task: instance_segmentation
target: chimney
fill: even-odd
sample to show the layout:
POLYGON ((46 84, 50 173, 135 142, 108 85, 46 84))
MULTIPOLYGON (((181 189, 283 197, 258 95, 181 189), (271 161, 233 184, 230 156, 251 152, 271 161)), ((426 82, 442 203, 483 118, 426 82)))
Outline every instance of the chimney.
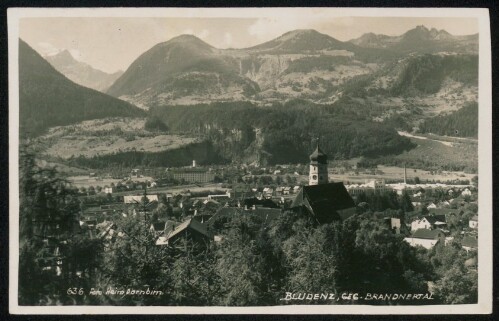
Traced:
POLYGON ((192 167, 195 168, 196 166, 196 162, 194 159, 192 162, 192 167))

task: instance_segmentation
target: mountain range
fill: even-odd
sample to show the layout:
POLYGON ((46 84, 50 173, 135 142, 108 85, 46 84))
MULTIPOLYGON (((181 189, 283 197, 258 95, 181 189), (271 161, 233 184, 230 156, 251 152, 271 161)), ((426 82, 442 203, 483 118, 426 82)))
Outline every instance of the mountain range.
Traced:
MULTIPOLYGON (((155 130, 201 138, 201 144, 213 155, 204 162, 227 161, 255 162, 259 160, 274 163, 306 161, 309 135, 324 137, 329 143, 324 149, 335 159, 396 154, 414 147, 396 131, 434 130, 439 122, 446 121, 446 131, 452 131, 455 124, 468 123, 469 127, 458 132, 464 135, 474 134, 478 124, 476 111, 458 112, 478 100, 478 72, 477 35, 454 36, 442 30, 418 27, 398 37, 370 34, 344 42, 313 30, 297 30, 288 32, 273 40, 246 49, 218 49, 192 35, 182 35, 156 45, 139 56, 104 94, 71 81, 68 70, 77 71, 85 68, 62 69, 58 71, 25 43, 20 40, 20 114, 21 134, 39 135, 51 127, 69 125, 65 130, 73 141, 77 135, 71 125, 86 120, 108 118, 110 131, 115 128, 110 117, 147 117, 146 124, 157 124, 147 135, 156 135, 155 130)), ((134 152, 137 157, 129 162, 145 162, 153 159, 163 165, 165 155, 144 151, 134 152)), ((73 57, 66 51, 51 59, 54 65, 75 65, 73 57)), ((113 161, 122 162, 129 154, 117 153, 104 162, 99 156, 85 164, 102 164, 113 161)), ((131 134, 120 138, 126 141, 135 138, 131 134)))
POLYGON ((114 82, 117 79, 123 74, 123 71, 119 71, 110 74, 94 68, 86 63, 76 60, 68 50, 63 50, 54 55, 47 56, 43 57, 58 71, 77 84, 103 92, 105 92, 114 82))
POLYGON ((135 117, 144 115, 141 110, 128 103, 97 91, 74 83, 59 72, 26 43, 20 39, 19 44, 19 94, 20 128, 21 136, 35 136, 45 131, 50 127, 70 124, 85 120, 109 117, 124 116, 135 117))
POLYGON ((459 52, 461 53, 476 54, 478 49, 478 34, 462 36, 456 36, 452 35, 445 30, 429 29, 422 25, 414 28, 399 36, 389 36, 381 34, 367 33, 358 38, 350 40, 349 42, 358 46, 369 48, 382 48, 394 50, 404 53, 414 52, 423 53, 431 53, 444 51, 459 52))
POLYGON ((108 94, 130 102, 145 109, 155 106, 170 105, 190 105, 199 103, 246 100, 266 104, 297 98, 310 100, 319 103, 333 103, 340 98, 345 85, 361 76, 371 75, 398 61, 420 54, 449 55, 477 54, 478 46, 478 35, 464 36, 454 36, 443 30, 428 29, 422 25, 396 37, 383 35, 366 34, 357 39, 344 42, 313 30, 297 30, 288 32, 275 39, 250 48, 240 49, 218 49, 191 35, 182 35, 156 45, 137 58, 126 71, 108 90, 108 94))

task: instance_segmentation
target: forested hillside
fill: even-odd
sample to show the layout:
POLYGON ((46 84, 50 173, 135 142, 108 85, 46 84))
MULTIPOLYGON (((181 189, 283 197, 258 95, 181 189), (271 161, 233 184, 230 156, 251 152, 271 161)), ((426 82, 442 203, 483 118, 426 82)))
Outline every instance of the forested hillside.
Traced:
POLYGON ((70 124, 85 120, 108 117, 125 116, 131 117, 144 115, 142 111, 130 104, 92 89, 75 84, 57 71, 35 51, 20 39, 19 46, 19 98, 20 120, 20 135, 38 135, 50 127, 70 124))
POLYGON ((445 78, 448 77, 453 80, 467 85, 478 86, 478 61, 477 56, 471 55, 453 55, 449 56, 431 55, 425 55, 410 60, 410 61, 399 76, 396 82, 390 90, 391 94, 400 95, 432 94, 439 91, 445 78))
POLYGON ((478 103, 472 103, 459 110, 447 115, 440 115, 427 119, 420 125, 419 130, 422 133, 432 133, 442 135, 464 137, 471 137, 478 138, 478 103))
POLYGON ((174 132, 197 134, 206 137, 219 149, 224 158, 236 160, 243 158, 257 157, 257 153, 271 163, 291 163, 306 162, 316 137, 320 138, 322 148, 333 159, 342 159, 359 156, 374 156, 386 154, 396 154, 413 147, 409 140, 399 136, 394 129, 381 123, 372 122, 345 109, 318 105, 301 101, 292 101, 263 108, 254 106, 250 103, 221 103, 205 105, 156 107, 150 110, 150 117, 159 120, 174 132))

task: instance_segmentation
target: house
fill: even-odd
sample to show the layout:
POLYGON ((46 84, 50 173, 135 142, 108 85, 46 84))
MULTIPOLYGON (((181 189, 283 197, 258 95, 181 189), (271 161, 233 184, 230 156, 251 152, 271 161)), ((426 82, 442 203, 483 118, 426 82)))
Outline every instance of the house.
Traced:
POLYGON ((138 178, 140 176, 139 173, 140 170, 138 169, 132 169, 130 175, 130 177, 134 178, 138 178))
POLYGON ((105 188, 104 186, 103 192, 106 194, 112 194, 113 192, 113 188, 111 187, 106 186, 105 188))
POLYGON ((301 188, 301 186, 294 186, 292 189, 292 193, 295 194, 299 192, 301 188))
POLYGON ((181 250, 187 251, 188 250, 198 250, 206 248, 213 239, 213 236, 209 233, 204 225, 197 220, 193 219, 188 219, 188 220, 175 227, 164 236, 160 236, 156 241, 156 245, 164 245, 181 250))
POLYGON ((213 214, 204 212, 199 213, 196 211, 194 215, 191 217, 201 223, 205 223, 206 222, 213 217, 213 214))
POLYGON ((275 202, 270 199, 260 199, 262 200, 255 198, 247 198, 242 202, 242 206, 246 209, 247 209, 255 207, 276 208, 280 208, 279 207, 275 202))
POLYGON ((472 193, 467 187, 465 190, 461 192, 461 195, 464 196, 471 196, 472 194, 472 193))
POLYGON ((156 237, 157 236, 165 235, 172 231, 177 223, 173 221, 169 220, 165 221, 159 221, 151 224, 150 230, 155 233, 156 237))
POLYGON ((427 208, 428 209, 434 209, 438 207, 433 203, 432 203, 428 205, 427 208))
POLYGON ((276 196, 278 196, 283 195, 284 187, 280 186, 275 189, 276 196))
POLYGON ((445 235, 443 231, 439 229, 430 230, 422 228, 417 230, 409 237, 403 239, 412 246, 421 246, 427 249, 430 249, 441 240, 445 242, 445 235))
POLYGON ((450 206, 450 203, 447 201, 443 201, 439 203, 438 206, 440 208, 446 208, 450 206))
POLYGON ((401 221, 400 218, 389 217, 385 217, 384 220, 386 225, 396 234, 400 234, 401 221))
POLYGON ((274 192, 274 190, 273 189, 269 187, 265 187, 263 190, 263 196, 266 198, 271 198, 274 192))
POLYGON ((417 198, 421 198, 422 194, 423 195, 422 191, 418 191, 417 193, 413 194, 413 197, 417 198))
POLYGON ((411 231, 415 231, 421 229, 432 229, 444 227, 446 224, 446 220, 445 215, 428 215, 418 219, 417 219, 411 222, 411 231))
POLYGON ((284 187, 283 191, 283 195, 289 195, 291 191, 291 187, 284 187))
POLYGON ((253 206, 255 207, 246 208, 246 209, 235 207, 227 207, 221 208, 217 211, 213 217, 206 221, 206 225, 209 230, 216 230, 224 224, 229 221, 232 217, 240 215, 253 215, 257 216, 261 219, 263 224, 266 224, 271 222, 278 218, 282 214, 282 210, 279 208, 270 208, 253 206))
POLYGON ((478 249, 478 240, 476 236, 464 236, 461 242, 462 248, 464 249, 468 252, 470 251, 474 251, 478 249))
POLYGON ((219 201, 228 200, 231 198, 231 193, 228 189, 225 194, 212 194, 207 196, 208 199, 211 200, 215 200, 219 201))
POLYGON ((478 227, 478 217, 479 216, 475 215, 469 220, 469 227, 475 229, 479 228, 478 227))
POLYGON ((348 218, 355 213, 355 205, 353 200, 343 184, 340 182, 338 183, 329 183, 314 185, 304 186, 295 197, 290 207, 293 210, 313 216, 316 220, 320 224, 348 218))

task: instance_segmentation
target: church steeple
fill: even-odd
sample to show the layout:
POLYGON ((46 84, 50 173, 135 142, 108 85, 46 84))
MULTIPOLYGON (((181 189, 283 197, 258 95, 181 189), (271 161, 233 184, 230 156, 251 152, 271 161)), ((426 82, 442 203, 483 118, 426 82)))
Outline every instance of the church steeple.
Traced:
POLYGON ((309 181, 309 185, 313 185, 326 184, 328 183, 328 176, 327 155, 319 148, 319 142, 317 139, 317 143, 315 151, 310 155, 310 160, 309 181))

